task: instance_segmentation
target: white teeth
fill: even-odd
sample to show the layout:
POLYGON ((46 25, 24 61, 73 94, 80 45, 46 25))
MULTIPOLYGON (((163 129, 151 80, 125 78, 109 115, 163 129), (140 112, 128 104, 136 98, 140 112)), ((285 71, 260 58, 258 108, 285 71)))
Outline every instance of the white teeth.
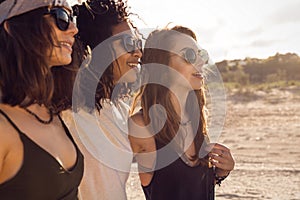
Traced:
POLYGON ((61 42, 61 45, 66 45, 64 46, 72 47, 72 45, 70 43, 66 42, 61 42))
POLYGON ((202 73, 198 72, 197 73, 193 73, 193 76, 202 77, 203 77, 202 73))
POLYGON ((128 63, 129 66, 133 68, 138 66, 138 63, 128 63))

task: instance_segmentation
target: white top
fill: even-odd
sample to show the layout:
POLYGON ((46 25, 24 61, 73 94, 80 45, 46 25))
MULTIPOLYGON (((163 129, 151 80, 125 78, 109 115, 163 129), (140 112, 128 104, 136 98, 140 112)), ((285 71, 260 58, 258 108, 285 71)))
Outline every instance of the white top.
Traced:
POLYGON ((63 117, 73 137, 84 156, 84 175, 79 188, 80 199, 87 200, 120 200, 127 199, 126 194, 126 182, 128 178, 131 166, 133 155, 128 138, 128 128, 127 123, 129 106, 121 100, 115 105, 108 101, 102 103, 103 108, 100 111, 100 116, 97 110, 96 112, 90 113, 81 110, 77 113, 67 111, 63 113, 63 117))

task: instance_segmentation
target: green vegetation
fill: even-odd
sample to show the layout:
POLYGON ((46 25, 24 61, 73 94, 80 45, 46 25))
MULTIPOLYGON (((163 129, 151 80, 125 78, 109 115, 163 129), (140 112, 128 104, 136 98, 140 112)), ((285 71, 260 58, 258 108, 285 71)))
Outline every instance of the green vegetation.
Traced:
POLYGON ((293 86, 300 89, 300 57, 296 54, 292 53, 282 54, 277 53, 277 54, 266 59, 247 58, 243 60, 233 60, 229 61, 225 60, 216 64, 222 76, 224 83, 225 87, 230 91, 235 90, 243 91, 247 93, 252 90, 258 90, 267 91, 273 88, 281 89, 293 86))

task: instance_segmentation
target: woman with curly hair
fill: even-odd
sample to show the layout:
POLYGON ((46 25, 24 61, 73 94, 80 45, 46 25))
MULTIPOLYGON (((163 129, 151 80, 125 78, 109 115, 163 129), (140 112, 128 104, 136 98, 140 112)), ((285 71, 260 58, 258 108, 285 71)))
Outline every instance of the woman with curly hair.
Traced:
POLYGON ((128 18, 128 14, 126 2, 111 0, 89 0, 81 5, 77 5, 73 8, 78 14, 77 22, 79 31, 78 35, 88 53, 87 57, 78 73, 73 98, 74 121, 70 125, 73 131, 73 134, 85 157, 85 170, 83 180, 80 186, 80 193, 82 198, 90 200, 109 199, 113 200, 118 199, 127 199, 125 187, 132 161, 132 153, 127 135, 127 122, 129 106, 123 101, 127 99, 129 90, 126 85, 137 80, 137 67, 142 54, 141 50, 142 46, 142 42, 138 39, 137 30, 133 27, 128 18), (88 52, 90 48, 93 52, 88 52))
POLYGON ((79 63, 73 59, 77 52, 75 45, 75 36, 78 31, 73 20, 72 9, 65 0, 34 0, 30 1, 22 0, 1 0, 0 5, 0 89, 0 111, 0 199, 23 199, 27 200, 56 199, 68 199, 73 200, 78 199, 78 187, 83 174, 83 157, 60 116, 61 111, 71 107, 70 97, 72 93, 73 83, 79 63))
POLYGON ((142 87, 136 99, 141 105, 141 110, 132 116, 129 124, 130 142, 138 164, 140 180, 147 200, 163 200, 167 199, 178 200, 188 199, 193 200, 209 200, 214 199, 214 184, 218 183, 227 176, 234 166, 234 161, 228 148, 220 144, 210 145, 207 131, 206 112, 206 104, 204 88, 204 78, 203 67, 209 59, 205 50, 199 47, 197 43, 195 33, 187 27, 177 26, 170 29, 154 30, 149 36, 146 41, 142 59, 142 87))

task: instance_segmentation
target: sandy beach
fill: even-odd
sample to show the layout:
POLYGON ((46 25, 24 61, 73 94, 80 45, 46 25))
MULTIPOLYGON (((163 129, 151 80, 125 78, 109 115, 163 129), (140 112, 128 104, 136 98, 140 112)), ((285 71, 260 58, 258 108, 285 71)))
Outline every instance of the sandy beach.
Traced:
MULTIPOLYGON (((268 92, 259 91, 247 96, 235 94, 227 94, 227 108, 225 125, 218 142, 224 144, 230 148, 236 161, 235 169, 226 180, 222 183, 221 187, 216 186, 216 199, 221 200, 229 199, 240 200, 268 199, 281 200, 300 200, 300 106, 300 89, 291 87, 284 90, 274 89, 268 92)), ((129 178, 127 186, 128 195, 130 200, 143 200, 145 199, 136 173, 132 173, 129 178)))

